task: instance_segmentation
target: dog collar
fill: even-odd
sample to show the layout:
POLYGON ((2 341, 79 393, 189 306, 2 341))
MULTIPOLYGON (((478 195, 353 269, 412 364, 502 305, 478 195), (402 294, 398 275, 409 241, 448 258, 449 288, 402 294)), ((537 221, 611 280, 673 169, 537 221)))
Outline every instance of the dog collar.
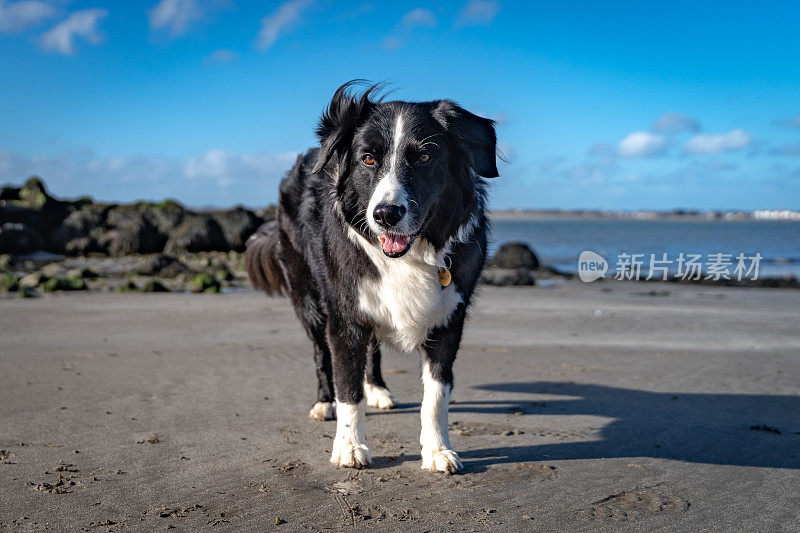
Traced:
POLYGON ((452 266, 452 260, 450 256, 446 255, 445 254, 444 259, 445 266, 439 269, 438 274, 440 284, 444 289, 451 284, 452 280, 452 276, 450 270, 452 266))

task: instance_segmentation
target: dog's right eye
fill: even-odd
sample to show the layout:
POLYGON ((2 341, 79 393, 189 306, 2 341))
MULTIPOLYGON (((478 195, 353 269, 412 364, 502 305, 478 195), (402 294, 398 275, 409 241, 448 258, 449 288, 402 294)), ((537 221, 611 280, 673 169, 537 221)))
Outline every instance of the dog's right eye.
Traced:
POLYGON ((362 157, 362 161, 365 165, 369 166, 373 166, 375 163, 375 159, 373 155, 371 154, 364 154, 362 157))

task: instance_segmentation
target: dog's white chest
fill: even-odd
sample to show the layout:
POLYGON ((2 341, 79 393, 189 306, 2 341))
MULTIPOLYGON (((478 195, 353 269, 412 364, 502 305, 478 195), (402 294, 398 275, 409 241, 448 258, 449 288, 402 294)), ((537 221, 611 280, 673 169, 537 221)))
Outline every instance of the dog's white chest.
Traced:
POLYGON ((397 259, 387 258, 378 248, 367 245, 364 249, 379 271, 379 279, 363 279, 359 287, 359 308, 377 322, 379 337, 401 351, 412 352, 424 342, 432 328, 446 324, 455 309, 463 300, 454 282, 444 288, 440 285, 437 266, 425 261, 425 254, 429 253, 424 242, 415 242, 412 248, 404 257, 397 259))

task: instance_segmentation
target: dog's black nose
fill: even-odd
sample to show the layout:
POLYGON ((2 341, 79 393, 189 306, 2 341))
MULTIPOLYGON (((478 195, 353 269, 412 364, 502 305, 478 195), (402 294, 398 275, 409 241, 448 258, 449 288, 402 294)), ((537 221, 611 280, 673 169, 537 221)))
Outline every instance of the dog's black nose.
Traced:
POLYGON ((383 227, 390 228, 396 225, 404 216, 406 212, 406 207, 401 205, 379 204, 374 210, 373 214, 375 221, 383 227))

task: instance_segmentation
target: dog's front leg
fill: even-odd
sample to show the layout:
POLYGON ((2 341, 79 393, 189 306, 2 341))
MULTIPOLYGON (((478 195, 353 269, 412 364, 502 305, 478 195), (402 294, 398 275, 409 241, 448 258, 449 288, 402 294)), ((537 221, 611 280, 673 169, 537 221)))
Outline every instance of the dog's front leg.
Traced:
POLYGON ((337 429, 332 448, 331 462, 340 467, 362 468, 370 465, 372 461, 370 451, 367 445, 365 413, 366 409, 363 386, 366 356, 371 333, 368 329, 339 317, 330 316, 328 323, 328 340, 332 356, 336 403, 337 429))
POLYGON ((455 312, 448 325, 433 330, 423 348, 422 380, 423 384, 423 398, 421 408, 421 429, 420 438, 422 462, 422 469, 447 473, 454 473, 462 470, 462 464, 458 455, 451 447, 448 426, 448 410, 453 381, 452 367, 460 342, 464 319, 463 304, 455 312))

